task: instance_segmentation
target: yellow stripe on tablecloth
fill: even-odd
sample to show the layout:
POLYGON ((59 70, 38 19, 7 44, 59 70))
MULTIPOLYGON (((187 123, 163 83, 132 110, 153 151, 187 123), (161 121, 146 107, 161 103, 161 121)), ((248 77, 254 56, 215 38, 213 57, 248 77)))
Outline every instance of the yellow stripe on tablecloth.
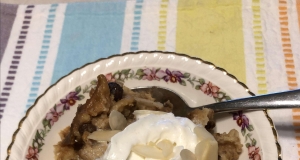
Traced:
POLYGON ((168 5, 169 1, 167 0, 162 0, 160 5, 159 18, 159 23, 158 38, 157 47, 158 45, 158 50, 162 50, 163 51, 165 50, 166 38, 166 33, 167 17, 168 5))
POLYGON ((243 30, 241 1, 233 0, 224 0, 220 1, 214 0, 179 0, 178 5, 176 44, 176 52, 185 53, 194 56, 199 57, 227 70, 229 72, 237 77, 241 81, 246 82, 245 64, 244 47, 243 30))
POLYGON ((258 94, 266 94, 267 92, 267 81, 265 65, 265 57, 263 40, 261 23, 260 4, 260 0, 254 0, 252 1, 253 21, 253 33, 255 42, 255 46, 256 66, 256 73, 257 77, 256 77, 258 85, 258 94))

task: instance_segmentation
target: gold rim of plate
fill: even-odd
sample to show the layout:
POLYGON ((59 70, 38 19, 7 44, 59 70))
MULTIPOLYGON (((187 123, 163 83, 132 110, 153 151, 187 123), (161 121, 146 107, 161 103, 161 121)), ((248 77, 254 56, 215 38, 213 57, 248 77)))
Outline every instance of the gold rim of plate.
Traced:
MULTIPOLYGON (((237 81, 237 83, 243 87, 251 96, 255 96, 255 94, 249 90, 249 89, 244 83, 240 81, 233 75, 229 73, 224 69, 216 66, 212 63, 207 61, 205 61, 200 58, 194 57, 184 54, 172 52, 158 51, 139 51, 137 52, 128 52, 121 54, 117 55, 113 55, 106 58, 101 58, 93 62, 89 63, 86 64, 80 67, 75 69, 68 74, 60 78, 57 82, 53 84, 45 90, 46 91, 42 94, 36 99, 34 104, 27 110, 25 115, 20 121, 16 130, 13 134, 12 138, 12 142, 10 144, 7 149, 7 155, 6 160, 8 160, 11 152, 11 148, 13 145, 15 141, 15 139, 18 133, 21 128, 24 121, 26 119, 30 112, 33 107, 34 107, 41 97, 43 97, 48 91, 51 88, 61 81, 61 80, 70 75, 76 71, 81 69, 87 66, 98 62, 103 60, 110 59, 116 57, 120 57, 128 55, 137 55, 141 53, 153 53, 170 54, 174 54, 174 55, 187 57, 194 60, 198 60, 205 64, 214 66, 214 68, 221 71, 226 73, 226 75, 233 79, 237 81)), ((267 110, 263 110, 263 111, 271 126, 273 135, 275 139, 275 143, 277 148, 278 158, 278 160, 282 160, 281 149, 281 147, 278 141, 278 135, 276 130, 273 121, 269 115, 267 110)))

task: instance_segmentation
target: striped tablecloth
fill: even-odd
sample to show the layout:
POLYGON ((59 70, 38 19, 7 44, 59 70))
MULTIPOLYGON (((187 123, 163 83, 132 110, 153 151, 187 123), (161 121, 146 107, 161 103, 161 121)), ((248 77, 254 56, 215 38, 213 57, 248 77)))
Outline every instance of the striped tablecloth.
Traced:
MULTIPOLYGON (((300 0, 147 0, 114 0, 88 3, 55 4, 43 5, 13 5, 1 4, 1 90, 0 106, 1 128, 1 159, 6 158, 6 149, 8 145, 20 119, 24 116, 25 112, 34 102, 37 96, 44 92, 46 88, 74 69, 99 58, 130 51, 149 50, 175 51, 204 59, 211 62, 233 74, 241 81, 247 84, 251 91, 257 94, 263 94, 299 88, 300 82, 300 0)), ((282 147, 282 153, 285 160, 295 160, 300 158, 300 109, 269 111, 279 133, 279 140, 282 147)))

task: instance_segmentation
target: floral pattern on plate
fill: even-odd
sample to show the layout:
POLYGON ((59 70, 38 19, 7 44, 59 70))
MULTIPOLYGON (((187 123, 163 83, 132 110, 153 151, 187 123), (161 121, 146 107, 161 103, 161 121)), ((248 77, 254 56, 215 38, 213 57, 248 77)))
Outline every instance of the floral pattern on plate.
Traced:
MULTIPOLYGON (((153 68, 151 69, 146 67, 144 68, 135 70, 131 69, 126 69, 114 72, 115 73, 108 73, 105 75, 108 82, 123 81, 130 79, 146 80, 151 81, 158 81, 163 80, 166 82, 177 83, 183 86, 187 86, 187 82, 195 89, 201 91, 208 96, 213 97, 216 102, 226 101, 231 99, 226 93, 221 91, 219 87, 213 84, 209 81, 206 81, 202 78, 198 78, 195 76, 192 77, 189 73, 176 70, 172 71, 168 68, 164 70, 160 68, 153 68)), ((25 158, 28 160, 39 160, 39 153, 44 145, 44 139, 50 131, 52 126, 56 123, 63 114, 73 106, 79 101, 85 98, 83 94, 89 93, 90 89, 97 86, 97 80, 92 80, 89 85, 81 86, 76 87, 74 91, 69 92, 69 94, 64 97, 56 104, 50 110, 46 115, 42 122, 43 128, 37 130, 31 145, 28 148, 27 154, 25 158)), ((233 118, 241 128, 241 132, 245 139, 246 146, 248 149, 249 160, 261 160, 259 152, 260 152, 259 147, 256 147, 256 140, 250 136, 252 136, 251 132, 255 130, 252 125, 250 125, 249 119, 241 112, 233 113, 233 118), (246 128, 250 132, 246 134, 246 128), (250 143, 246 143, 249 139, 250 143)))
POLYGON ((250 160, 261 160, 260 152, 260 148, 258 147, 256 147, 257 142, 255 138, 252 138, 252 133, 250 133, 254 131, 254 129, 253 125, 251 125, 249 120, 247 117, 242 111, 238 111, 238 112, 233 113, 233 121, 234 119, 240 128, 241 126, 241 132, 242 134, 245 138, 245 144, 248 149, 248 155, 250 160))
POLYGON ((205 94, 209 96, 214 98, 216 102, 226 101, 231 99, 226 93, 222 92, 218 86, 216 86, 210 82, 206 82, 203 78, 198 78, 194 76, 193 76, 189 73, 176 70, 172 71, 171 72, 169 68, 164 69, 158 68, 150 68, 144 67, 146 68, 140 68, 135 71, 131 69, 127 69, 121 70, 113 73, 109 73, 105 76, 108 80, 109 81, 114 81, 118 80, 123 81, 130 79, 146 80, 153 81, 157 81, 164 80, 165 82, 176 83, 177 83, 183 86, 187 86, 187 81, 193 87, 197 90, 200 90, 205 94))
POLYGON ((64 113, 65 111, 69 110, 71 106, 74 106, 76 102, 81 100, 85 98, 84 97, 81 93, 80 95, 81 90, 81 86, 77 86, 79 87, 76 87, 75 91, 70 92, 67 96, 61 99, 59 103, 55 104, 46 115, 42 122, 43 124, 43 128, 36 131, 36 133, 31 146, 29 146, 26 157, 27 160, 38 160, 39 155, 38 154, 42 149, 44 145, 44 139, 47 135, 47 134, 51 129, 52 127, 59 119, 64 113))

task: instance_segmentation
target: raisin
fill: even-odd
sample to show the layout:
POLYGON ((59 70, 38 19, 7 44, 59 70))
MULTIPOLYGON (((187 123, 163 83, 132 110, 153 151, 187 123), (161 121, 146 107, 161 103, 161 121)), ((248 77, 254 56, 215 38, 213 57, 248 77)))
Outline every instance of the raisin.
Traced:
POLYGON ((73 145, 74 150, 76 151, 80 150, 83 146, 84 145, 83 142, 75 142, 73 145))
POLYGON ((83 124, 79 127, 79 131, 81 135, 85 132, 84 131, 90 132, 91 133, 97 130, 96 126, 92 125, 94 124, 88 123, 84 123, 86 124, 83 124))
POLYGON ((114 100, 117 101, 121 99, 122 99, 123 94, 123 90, 121 86, 117 83, 113 82, 109 82, 111 83, 108 83, 110 90, 110 94, 114 96, 114 100))
POLYGON ((215 126, 215 122, 213 121, 208 121, 207 125, 205 126, 206 130, 212 130, 215 126))

